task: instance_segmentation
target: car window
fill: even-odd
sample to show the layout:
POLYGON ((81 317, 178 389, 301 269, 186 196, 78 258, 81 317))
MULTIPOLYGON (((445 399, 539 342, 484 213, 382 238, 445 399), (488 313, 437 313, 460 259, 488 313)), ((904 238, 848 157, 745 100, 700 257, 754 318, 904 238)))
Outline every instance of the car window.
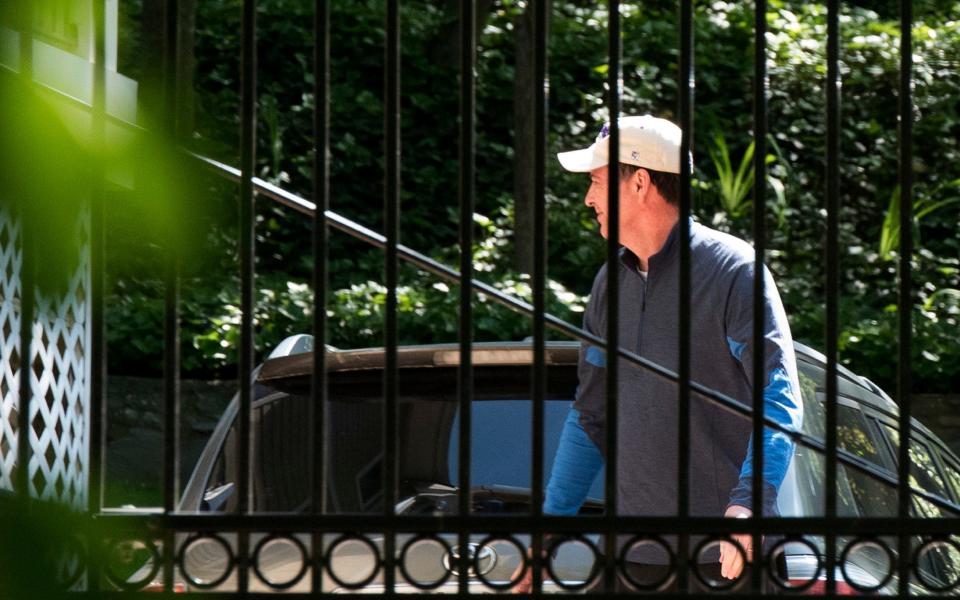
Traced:
MULTIPOLYGON (((826 464, 824 453, 797 443, 792 464, 796 471, 797 488, 795 501, 799 504, 797 516, 821 516, 825 514, 825 499, 824 487, 826 464)), ((804 363, 800 363, 799 379, 804 409, 803 431, 810 436, 823 439, 826 431, 825 421, 826 417, 823 372, 808 366, 804 363)), ((856 516, 860 514, 854 492, 848 479, 846 470, 842 466, 837 473, 837 511, 839 516, 856 516)))
MULTIPOLYGON (((300 512, 310 505, 309 400, 304 396, 279 392, 267 400, 255 403, 251 423, 253 438, 252 510, 258 512, 300 512)), ((382 511, 382 403, 376 400, 331 398, 327 411, 330 436, 328 447, 328 511, 335 513, 377 512, 382 511)), ((478 389, 473 406, 471 485, 530 488, 532 444, 532 404, 528 398, 492 399, 486 391, 478 389)), ((401 396, 399 419, 400 462, 406 464, 408 480, 400 481, 404 491, 415 485, 435 483, 457 485, 458 405, 438 395, 401 396), (447 437, 434 439, 433 445, 420 443, 403 444, 403 439, 422 441, 425 430, 447 437), (438 465, 444 474, 430 479, 438 465), (445 451, 440 459, 438 448, 445 451)), ((237 426, 236 421, 229 431, 206 484, 201 511, 236 512, 236 471, 238 463, 237 426)), ((549 475, 559 436, 572 400, 550 399, 545 405, 545 478, 549 475)), ((602 499, 602 476, 598 478, 589 495, 602 499)))
MULTIPOLYGON (((307 507, 310 499, 309 476, 309 428, 303 425, 309 417, 307 397, 282 395, 256 406, 252 412, 251 425, 253 432, 252 456, 253 460, 253 510, 259 512, 299 512, 307 507)), ((236 512, 237 506, 236 483, 238 426, 235 421, 229 432, 206 485, 201 510, 216 512, 236 512)))
POLYGON ((874 431, 870 428, 867 420, 859 409, 842 404, 838 404, 837 411, 837 422, 838 426, 837 439, 839 448, 881 467, 887 467, 882 448, 882 441, 878 439, 874 431))
MULTIPOLYGON (((917 489, 949 499, 950 495, 946 491, 944 480, 935 464, 931 453, 926 444, 916 437, 911 436, 909 454, 911 462, 910 475, 910 486, 917 489)), ((922 498, 913 497, 912 508, 915 514, 919 516, 931 517, 952 516, 947 514, 938 507, 922 498)), ((882 426, 896 454, 899 450, 899 431, 885 422, 882 426)))
MULTIPOLYGON (((532 467, 531 459, 532 453, 532 403, 528 400, 486 400, 473 403, 471 421, 471 482, 472 486, 485 485, 501 485, 525 488, 531 487, 532 467)), ((544 420, 544 485, 548 481, 563 425, 569 411, 571 400, 550 400, 545 403, 544 420)), ((455 486, 458 482, 459 413, 452 426, 448 459, 451 481, 455 486)), ((604 498, 602 470, 593 483, 588 496, 598 499, 604 498)))
POLYGON ((303 425, 310 422, 309 400, 302 396, 287 396, 281 399, 260 406, 253 411, 252 427, 254 431, 253 462, 254 475, 252 482, 254 497, 253 502, 254 510, 261 512, 298 512, 307 508, 310 498, 310 475, 309 427, 303 425))
MULTIPOLYGON (((889 517, 897 515, 897 488, 856 468, 839 463, 837 473, 837 511, 839 516, 889 517)), ((837 447, 871 463, 890 473, 890 465, 878 433, 870 427, 861 410, 840 397, 837 409, 837 447)), ((823 452, 797 444, 793 464, 797 473, 798 501, 802 516, 817 516, 825 514, 825 494, 826 460, 823 452)), ((802 367, 799 376, 804 407, 804 433, 824 440, 826 433, 826 400, 824 374, 822 370, 802 367)))
POLYGON ((804 363, 799 363, 800 370, 798 374, 804 409, 804 415, 802 429, 804 433, 821 439, 825 437, 825 422, 826 414, 822 394, 818 395, 818 387, 821 391, 824 385, 822 372, 809 367, 804 363))
MULTIPOLYGON (((856 505, 858 514, 862 516, 877 517, 895 516, 897 511, 897 491, 895 486, 851 466, 840 467, 848 481, 852 501, 856 505)), ((841 404, 837 406, 837 421, 838 425, 837 440, 839 448, 887 470, 880 441, 859 409, 841 404)))
POLYGON ((948 485, 953 493, 955 499, 960 501, 960 470, 952 460, 945 458, 942 460, 944 466, 948 485))

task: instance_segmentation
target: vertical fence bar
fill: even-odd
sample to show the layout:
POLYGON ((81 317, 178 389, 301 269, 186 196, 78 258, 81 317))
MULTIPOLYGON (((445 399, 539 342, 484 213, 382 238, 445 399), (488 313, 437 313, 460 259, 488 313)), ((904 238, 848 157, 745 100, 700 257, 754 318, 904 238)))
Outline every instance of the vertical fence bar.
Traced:
MULTIPOLYGON (((461 66, 460 81, 460 143, 459 154, 460 232, 460 330, 459 334, 460 362, 458 373, 459 399, 459 447, 458 466, 459 492, 459 515, 469 516, 471 512, 470 494, 472 445, 471 440, 473 380, 472 345, 473 328, 472 295, 473 266, 472 262, 473 220, 475 197, 475 40, 476 4, 474 0, 465 0, 461 2, 460 23, 461 66)), ((464 527, 458 531, 459 558, 458 573, 458 589, 461 594, 468 593, 470 564, 468 548, 470 528, 464 527)))
MULTIPOLYGON (((30 436, 31 431, 30 414, 33 393, 31 380, 32 368, 33 330, 36 302, 34 255, 35 244, 31 237, 32 228, 28 222, 29 209, 23 205, 20 216, 21 269, 20 273, 21 295, 20 328, 19 333, 20 345, 19 398, 17 418, 17 464, 15 488, 21 499, 25 501, 31 496, 29 466, 31 453, 30 436)), ((33 1, 23 0, 17 6, 17 16, 20 33, 20 77, 27 88, 32 89, 33 1)))
POLYGON ((20 275, 21 285, 20 343, 19 400, 17 418, 17 452, 16 489, 22 501, 26 501, 31 497, 29 465, 32 453, 30 444, 31 432, 31 409, 33 397, 32 376, 33 325, 36 319, 34 250, 36 246, 27 226, 28 212, 24 210, 21 214, 21 271, 20 275))
MULTIPOLYGON (((766 144, 767 126, 766 103, 767 78, 766 65, 766 0, 755 0, 754 129, 754 168, 755 172, 753 228, 755 255, 753 298, 753 441, 753 454, 752 503, 754 518, 762 517, 764 461, 763 426, 764 411, 763 390, 765 381, 764 304, 764 279, 766 184, 766 144)), ((750 566, 752 591, 759 593, 762 582, 762 561, 754 559, 750 566)), ((754 528, 751 542, 755 555, 762 552, 762 535, 754 528)))
MULTIPOLYGON (((176 510, 179 494, 180 473, 179 454, 180 384, 180 355, 179 312, 180 287, 179 268, 180 253, 178 243, 170 243, 166 250, 164 316, 164 408, 163 481, 164 513, 170 513, 176 510)), ((180 93, 177 74, 177 54, 178 0, 169 0, 164 6, 165 45, 163 56, 162 85, 162 115, 160 136, 165 143, 178 143, 176 107, 180 93)), ((164 532, 162 576, 164 591, 173 592, 175 535, 171 529, 164 532)), ((170 203, 180 203, 180 198, 172 197, 170 203)))
MULTIPOLYGON (((103 502, 103 488, 105 469, 107 417, 106 406, 106 378, 107 352, 104 316, 105 280, 106 265, 104 215, 105 206, 103 165, 99 162, 93 162, 98 171, 94 180, 92 208, 91 265, 91 355, 93 362, 91 370, 91 417, 90 446, 92 455, 89 473, 91 489, 89 496, 89 508, 91 512, 99 512, 103 502)), ((93 3, 94 13, 95 57, 93 107, 93 139, 103 141, 105 134, 106 89, 105 66, 105 0, 98 0, 93 3)))
MULTIPOLYGON (((256 0, 244 0, 242 10, 241 91, 241 139, 240 226, 241 296, 241 341, 238 381, 240 396, 238 419, 239 429, 238 508, 239 514, 246 514, 252 509, 251 462, 251 425, 252 385, 251 376, 254 366, 254 346, 255 272, 255 202, 253 180, 255 175, 256 119, 256 0)), ((238 591, 246 594, 249 582, 249 532, 241 531, 238 535, 238 591)))
MULTIPOLYGON (((545 320, 546 306, 547 239, 546 210, 546 143, 548 99, 547 58, 547 31, 550 0, 536 0, 532 7, 535 11, 533 32, 534 42, 534 136, 534 253, 533 288, 534 297, 533 336, 534 340, 533 403, 532 462, 531 511, 537 526, 532 545, 534 560, 542 558, 542 517, 544 466, 544 433, 546 386, 545 348, 546 336, 545 320)), ((536 595, 542 590, 542 569, 534 568, 532 574, 532 590, 536 595)))
MULTIPOLYGON (((312 514, 324 514, 326 510, 326 415, 327 399, 326 348, 328 260, 328 230, 325 215, 329 207, 329 85, 330 67, 329 4, 327 0, 315 0, 314 31, 314 87, 315 108, 313 118, 314 137, 313 192, 316 209, 313 214, 314 304, 314 338, 311 415, 312 503, 312 514)), ((315 529, 311 534, 312 588, 314 594, 322 592, 323 572, 323 534, 315 529)))
MULTIPOLYGON (((94 177, 91 201, 91 311, 90 358, 91 362, 90 401, 88 490, 87 509, 90 514, 99 513, 103 505, 106 448, 107 414, 106 400, 107 356, 106 329, 104 316, 105 300, 106 249, 104 176, 102 163, 95 160, 91 162, 97 171, 94 177)), ((94 56, 93 123, 92 140, 103 140, 105 132, 106 88, 105 67, 106 46, 105 41, 105 0, 94 0, 93 5, 94 37, 95 43, 94 56)), ((101 564, 96 558, 102 541, 91 537, 88 541, 89 561, 87 571, 87 591, 99 592, 101 583, 101 564)))
MULTIPOLYGON (((840 113, 839 34, 839 0, 828 0, 827 30, 826 131, 826 181, 827 239, 825 269, 826 287, 826 395, 827 399, 826 416, 826 461, 825 484, 826 493, 825 514, 830 519, 837 517, 836 487, 837 469, 837 402, 838 384, 837 377, 839 282, 838 222, 839 218, 839 135, 840 113)), ((826 594, 834 594, 836 589, 835 567, 836 563, 836 535, 829 531, 825 535, 826 594)))
MULTIPOLYGON (((386 356, 384 390, 385 403, 383 444, 384 460, 384 512, 389 517, 393 517, 396 501, 397 455, 396 448, 398 375, 397 352, 398 343, 397 328, 398 245, 399 231, 400 201, 401 136, 400 127, 400 25, 399 0, 389 0, 387 6, 386 24, 385 75, 385 143, 386 149, 384 210, 386 243, 385 262, 387 294, 385 312, 385 340, 386 356)), ((384 583, 387 593, 393 592, 395 581, 394 556, 395 532, 384 532, 384 583)))
POLYGON ((619 156, 620 134, 619 130, 621 53, 619 0, 609 0, 608 5, 608 71, 607 76, 609 117, 608 176, 607 296, 608 322, 607 334, 606 433, 605 516, 606 514, 604 584, 608 593, 613 593, 616 585, 616 528, 617 499, 616 495, 618 432, 617 400, 618 396, 619 300, 619 192, 619 156))
MULTIPOLYGON (((678 444, 677 483, 678 496, 677 514, 679 519, 685 519, 689 516, 690 410, 690 349, 691 273, 690 227, 691 201, 691 156, 693 133, 693 95, 695 83, 693 61, 693 0, 682 0, 680 4, 680 25, 679 34, 680 58, 678 79, 679 85, 679 114, 682 133, 680 155, 679 238, 680 247, 679 328, 678 444)), ((689 547, 689 535, 679 532, 678 543, 677 585, 679 593, 686 593, 688 586, 687 570, 689 547)))
MULTIPOLYGON (((163 461, 164 481, 164 511, 169 512, 175 510, 179 483, 179 466, 177 458, 179 401, 179 335, 178 322, 179 300, 179 282, 176 244, 171 244, 166 250, 165 295, 164 328, 164 445, 163 461)), ((172 0, 164 5, 163 21, 165 29, 165 41, 161 90, 163 95, 161 123, 162 130, 155 133, 166 142, 173 141, 171 134, 175 128, 174 100, 175 94, 176 35, 177 1, 172 0)))
MULTIPOLYGON (((913 223, 912 123, 913 119, 912 92, 912 33, 913 5, 912 0, 900 0, 900 36, 899 129, 900 240, 898 307, 898 358, 897 401, 899 405, 899 434, 900 440, 898 474, 898 517, 903 520, 910 520, 910 475, 911 400, 910 395, 912 384, 911 353, 912 347, 912 281, 911 260, 913 249, 912 229, 913 223)), ((899 595, 906 596, 909 590, 911 537, 902 533, 898 539, 898 553, 899 595)))

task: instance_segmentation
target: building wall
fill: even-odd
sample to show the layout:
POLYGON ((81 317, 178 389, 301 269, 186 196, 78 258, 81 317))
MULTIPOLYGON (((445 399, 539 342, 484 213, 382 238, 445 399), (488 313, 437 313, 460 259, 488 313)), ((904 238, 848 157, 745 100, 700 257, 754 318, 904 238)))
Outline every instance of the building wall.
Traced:
MULTIPOLYGON (((24 365, 31 370, 32 398, 28 438, 31 449, 28 467, 31 496, 62 501, 80 508, 86 506, 89 447, 90 320, 89 315, 90 277, 89 210, 81 211, 73 231, 79 266, 64 284, 68 291, 50 299, 37 295, 32 347, 26 362, 20 338, 21 263, 21 227, 11 214, 11 202, 0 194, 0 489, 12 490, 16 480, 20 370, 24 365)), ((33 80, 41 84, 38 89, 57 90, 49 95, 59 118, 77 139, 90 139, 95 71, 94 5, 92 0, 52 0, 32 5, 31 55, 33 80)), ((137 122, 137 83, 116 72, 118 0, 105 0, 105 56, 106 110, 111 117, 106 126, 106 141, 114 144, 133 135, 125 124, 137 122)), ((0 2, 0 68, 22 73, 17 15, 12 3, 0 2)), ((129 186, 130 174, 110 171, 106 175, 112 185, 129 186)), ((63 201, 82 201, 72 197, 63 201)))
POLYGON ((32 346, 28 361, 23 360, 23 345, 20 337, 21 315, 21 266, 20 227, 7 208, 0 206, 0 417, 0 489, 13 490, 16 477, 17 446, 22 438, 18 429, 20 369, 25 367, 31 370, 32 399, 28 435, 30 447, 29 474, 30 492, 33 497, 62 501, 78 508, 86 506, 89 445, 89 394, 90 362, 88 356, 90 333, 89 304, 90 279, 89 258, 89 216, 85 210, 76 224, 75 232, 80 259, 78 268, 71 276, 67 292, 60 297, 46 298, 37 294, 32 346))

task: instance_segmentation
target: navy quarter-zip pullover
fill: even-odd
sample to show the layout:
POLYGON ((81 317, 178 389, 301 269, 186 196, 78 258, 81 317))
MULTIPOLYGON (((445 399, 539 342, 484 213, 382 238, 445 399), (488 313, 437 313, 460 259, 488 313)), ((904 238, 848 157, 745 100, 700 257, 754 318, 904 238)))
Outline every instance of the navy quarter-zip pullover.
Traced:
MULTIPOLYGON (((751 405, 753 366, 753 297, 754 249, 742 240, 691 221, 691 380, 751 405)), ((678 385, 623 359, 619 365, 618 412, 617 513, 623 515, 664 516, 677 514, 678 385)), ((751 508, 752 446, 750 420, 720 408, 691 390, 690 417, 689 507, 691 516, 722 516, 730 504, 751 508)), ((621 249, 617 271, 620 293, 619 329, 621 346, 676 373, 679 367, 679 260, 678 227, 674 227, 663 248, 649 259, 647 278, 640 276, 637 258, 626 248, 621 249)), ((549 514, 576 514, 601 464, 600 455, 605 449, 605 368, 607 357, 603 349, 585 343, 580 347, 579 384, 571 417, 565 426, 543 509, 549 514), (559 462, 576 465, 578 476, 567 478, 559 462), (586 434, 595 447, 584 452, 582 440, 586 434)), ((779 295, 769 271, 764 269, 765 284, 764 311, 764 406, 766 415, 798 431, 802 423, 802 403, 791 334, 779 295)), ((766 429, 764 435, 764 515, 776 515, 776 495, 793 453, 793 444, 785 434, 766 429)), ((584 320, 584 329, 603 338, 607 330, 607 264, 596 275, 584 320)))

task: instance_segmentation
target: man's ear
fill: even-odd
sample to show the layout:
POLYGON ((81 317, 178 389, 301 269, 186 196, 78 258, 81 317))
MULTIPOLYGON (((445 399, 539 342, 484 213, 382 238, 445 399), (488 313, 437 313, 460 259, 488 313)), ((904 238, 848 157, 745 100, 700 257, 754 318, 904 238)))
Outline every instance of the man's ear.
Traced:
POLYGON ((645 168, 639 168, 635 171, 633 184, 636 186, 636 190, 640 198, 643 199, 652 184, 649 173, 645 168))

